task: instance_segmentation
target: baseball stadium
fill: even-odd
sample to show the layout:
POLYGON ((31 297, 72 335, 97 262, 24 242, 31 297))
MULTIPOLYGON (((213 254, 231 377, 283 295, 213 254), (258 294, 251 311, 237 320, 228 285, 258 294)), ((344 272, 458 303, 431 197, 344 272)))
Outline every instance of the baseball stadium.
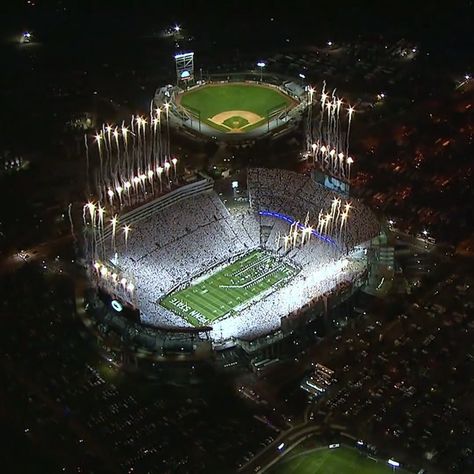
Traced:
POLYGON ((229 133, 245 133, 256 128, 278 114, 286 113, 297 104, 296 100, 275 87, 253 83, 225 83, 200 86, 176 95, 176 103, 181 106, 187 111, 201 121, 222 132, 229 133))
POLYGON ((296 81, 284 79, 278 76, 267 77, 264 81, 256 79, 254 75, 246 73, 225 75, 215 75, 194 84, 167 85, 157 90, 154 99, 154 106, 167 110, 167 119, 174 128, 199 136, 205 136, 232 142, 284 133, 298 124, 308 105, 308 91, 296 81))

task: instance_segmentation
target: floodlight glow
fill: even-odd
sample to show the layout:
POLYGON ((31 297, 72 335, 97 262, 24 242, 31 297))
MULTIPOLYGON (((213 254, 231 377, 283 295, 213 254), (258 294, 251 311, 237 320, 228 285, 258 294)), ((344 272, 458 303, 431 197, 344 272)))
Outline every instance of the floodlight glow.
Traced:
POLYGON ((123 309, 123 305, 122 307, 121 303, 116 300, 112 300, 111 303, 112 308, 116 311, 119 312, 121 312, 123 309))
POLYGON ((282 443, 276 448, 281 451, 284 447, 285 445, 285 443, 282 443))
POLYGON ((180 27, 179 25, 175 25, 174 28, 175 31, 178 32, 179 32, 181 28, 180 27))
POLYGON ((304 74, 300 73, 299 76, 301 79, 305 79, 306 77, 304 74))
POLYGON ((264 62, 257 62, 257 66, 261 68, 265 67, 266 65, 266 63, 264 62))
POLYGON ((340 446, 340 444, 338 443, 334 443, 336 444, 330 444, 329 447, 328 445, 329 449, 333 449, 341 447, 340 446))
POLYGON ((391 466, 398 467, 400 466, 400 463, 394 460, 390 459, 387 461, 391 466))
POLYGON ((176 59, 178 59, 186 57, 191 57, 195 54, 192 52, 190 53, 185 53, 177 54, 173 57, 176 59))
POLYGON ((232 185, 231 183, 233 189, 237 189, 239 185, 238 182, 239 181, 232 181, 232 185))
POLYGON ((190 77, 190 72, 188 71, 183 71, 180 76, 181 78, 185 78, 190 77))

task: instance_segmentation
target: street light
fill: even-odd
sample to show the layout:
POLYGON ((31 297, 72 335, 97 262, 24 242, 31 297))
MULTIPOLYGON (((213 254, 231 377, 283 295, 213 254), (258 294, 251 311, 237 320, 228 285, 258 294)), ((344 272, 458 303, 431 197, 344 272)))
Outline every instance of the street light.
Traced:
POLYGON ((266 65, 266 63, 262 61, 258 62, 257 61, 257 65, 260 69, 260 82, 262 82, 262 79, 263 69, 266 65))

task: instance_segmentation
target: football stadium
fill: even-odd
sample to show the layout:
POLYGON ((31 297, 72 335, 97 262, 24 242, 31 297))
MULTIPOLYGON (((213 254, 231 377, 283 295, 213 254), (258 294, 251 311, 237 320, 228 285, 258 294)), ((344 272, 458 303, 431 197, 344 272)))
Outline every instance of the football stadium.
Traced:
POLYGON ((198 331, 207 331, 214 340, 239 339, 251 340, 279 329, 283 317, 297 317, 298 313, 334 291, 354 285, 366 272, 365 246, 378 232, 378 223, 371 211, 356 200, 351 201, 315 182, 311 177, 287 170, 256 168, 247 171, 248 203, 237 210, 229 210, 213 188, 214 182, 207 177, 195 180, 122 215, 115 225, 128 230, 127 236, 112 226, 105 228, 97 245, 106 251, 93 262, 98 282, 121 300, 127 300, 139 309, 141 322, 163 329, 194 328, 198 331))

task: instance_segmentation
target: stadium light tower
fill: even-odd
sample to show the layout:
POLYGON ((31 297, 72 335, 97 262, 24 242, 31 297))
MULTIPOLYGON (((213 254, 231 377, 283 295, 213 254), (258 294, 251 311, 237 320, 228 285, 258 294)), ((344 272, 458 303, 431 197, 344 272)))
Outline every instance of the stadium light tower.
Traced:
POLYGON ((262 61, 257 62, 257 65, 260 69, 260 82, 262 82, 263 69, 266 65, 266 63, 262 61))
POLYGON ((177 85, 180 85, 181 82, 188 84, 194 80, 194 55, 193 51, 188 53, 179 53, 174 56, 176 65, 176 69, 177 85))

